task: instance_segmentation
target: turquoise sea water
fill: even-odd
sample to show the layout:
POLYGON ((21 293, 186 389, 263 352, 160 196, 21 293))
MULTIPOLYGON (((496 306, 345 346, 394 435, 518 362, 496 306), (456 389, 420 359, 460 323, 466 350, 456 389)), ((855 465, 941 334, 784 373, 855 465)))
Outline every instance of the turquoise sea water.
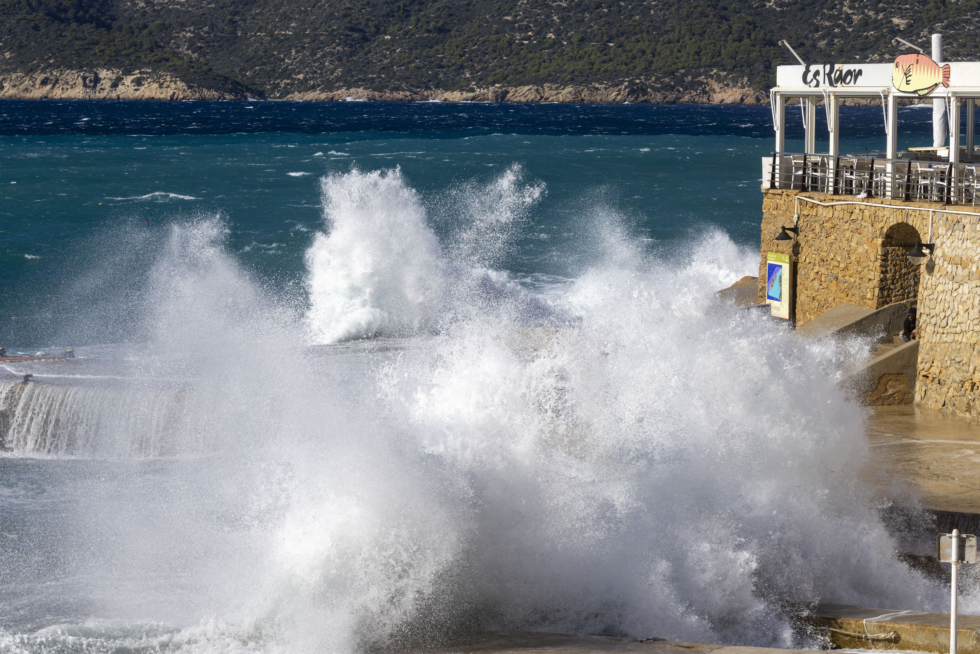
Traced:
MULTIPOLYGON (((0 103, 0 343, 11 353, 76 351, 78 359, 0 363, 0 654, 288 654, 355 653, 406 642, 421 650, 476 633, 525 630, 784 647, 821 647, 821 640, 798 628, 800 612, 820 601, 934 611, 949 599, 944 587, 907 566, 898 554, 904 539, 881 517, 890 502, 915 502, 895 488, 887 498, 861 481, 869 455, 861 408, 836 384, 844 365, 868 354, 862 342, 804 342, 781 325, 727 304, 715 291, 758 271, 761 162, 773 145, 769 107, 231 103, 0 103)), ((878 150, 884 141, 879 107, 842 110, 843 151, 878 150)), ((903 147, 929 140, 928 110, 902 109, 903 147)), ((960 606, 976 612, 980 597, 967 587, 960 606)), ((800 147, 800 125, 791 123, 789 148, 800 147)))

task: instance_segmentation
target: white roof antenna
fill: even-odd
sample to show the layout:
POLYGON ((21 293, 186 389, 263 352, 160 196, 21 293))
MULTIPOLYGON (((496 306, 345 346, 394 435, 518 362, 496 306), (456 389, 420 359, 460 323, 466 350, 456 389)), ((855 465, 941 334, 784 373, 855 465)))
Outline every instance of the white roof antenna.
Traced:
POLYGON ((921 48, 901 38, 895 37, 892 41, 898 41, 905 45, 914 49, 923 54, 924 54, 924 50, 921 48))
POLYGON ((788 49, 801 65, 806 65, 805 63, 795 51, 785 40, 780 40, 777 44, 784 46, 788 49))

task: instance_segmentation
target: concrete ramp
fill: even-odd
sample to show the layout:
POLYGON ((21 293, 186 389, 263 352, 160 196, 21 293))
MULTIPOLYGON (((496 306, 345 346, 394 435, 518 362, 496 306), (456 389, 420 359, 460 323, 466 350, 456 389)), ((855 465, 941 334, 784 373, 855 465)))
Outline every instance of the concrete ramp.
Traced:
POLYGON ((898 302, 876 310, 849 304, 841 304, 797 329, 796 333, 806 338, 816 339, 825 337, 840 338, 868 338, 873 348, 870 360, 846 374, 843 384, 859 396, 863 403, 876 406, 910 404, 914 401, 919 346, 917 341, 903 343, 898 335, 908 311, 911 302, 898 302))
POLYGON ((759 277, 745 276, 731 286, 715 293, 719 298, 725 301, 730 302, 739 307, 751 307, 759 304, 759 277))
POLYGON ((807 338, 815 339, 830 335, 850 326, 874 313, 870 308, 844 303, 837 306, 814 319, 797 328, 796 333, 807 338))
POLYGON ((898 302, 877 310, 845 303, 837 306, 796 329, 797 334, 804 337, 814 339, 830 336, 841 337, 862 337, 874 339, 878 342, 890 342, 901 330, 911 302, 898 302))
POLYGON ((899 334, 911 303, 905 302, 898 302, 876 310, 845 303, 837 306, 797 329, 795 333, 808 338, 818 338, 832 334, 839 337, 867 337, 883 339, 899 334))
POLYGON ((837 337, 876 336, 883 340, 890 340, 899 334, 911 303, 907 302, 898 302, 872 312, 839 329, 836 333, 837 337))
POLYGON ((860 395, 863 404, 878 406, 913 404, 914 397, 919 345, 919 341, 911 341, 892 347, 880 346, 876 356, 861 368, 845 378, 843 383, 860 395))

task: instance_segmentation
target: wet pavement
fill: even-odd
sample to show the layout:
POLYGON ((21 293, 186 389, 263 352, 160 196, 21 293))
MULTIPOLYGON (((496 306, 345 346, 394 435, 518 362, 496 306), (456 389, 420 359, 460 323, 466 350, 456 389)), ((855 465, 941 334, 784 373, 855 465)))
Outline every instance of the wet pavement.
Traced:
POLYGON ((867 421, 867 429, 873 460, 866 473, 869 479, 879 487, 884 495, 899 503, 904 501, 919 502, 922 507, 930 510, 980 514, 980 425, 960 419, 946 417, 931 411, 911 406, 874 407, 867 421))

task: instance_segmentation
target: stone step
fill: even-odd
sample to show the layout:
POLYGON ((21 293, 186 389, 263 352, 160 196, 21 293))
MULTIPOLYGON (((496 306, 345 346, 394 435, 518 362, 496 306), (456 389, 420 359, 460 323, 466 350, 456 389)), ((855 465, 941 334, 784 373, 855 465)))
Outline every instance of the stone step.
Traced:
MULTIPOLYGON (((871 608, 836 604, 822 604, 814 613, 813 620, 817 627, 823 630, 834 647, 847 649, 862 648, 931 652, 937 654, 946 654, 949 650, 950 620, 949 614, 871 608)), ((957 620, 958 654, 980 654, 980 616, 959 614, 957 620)))

